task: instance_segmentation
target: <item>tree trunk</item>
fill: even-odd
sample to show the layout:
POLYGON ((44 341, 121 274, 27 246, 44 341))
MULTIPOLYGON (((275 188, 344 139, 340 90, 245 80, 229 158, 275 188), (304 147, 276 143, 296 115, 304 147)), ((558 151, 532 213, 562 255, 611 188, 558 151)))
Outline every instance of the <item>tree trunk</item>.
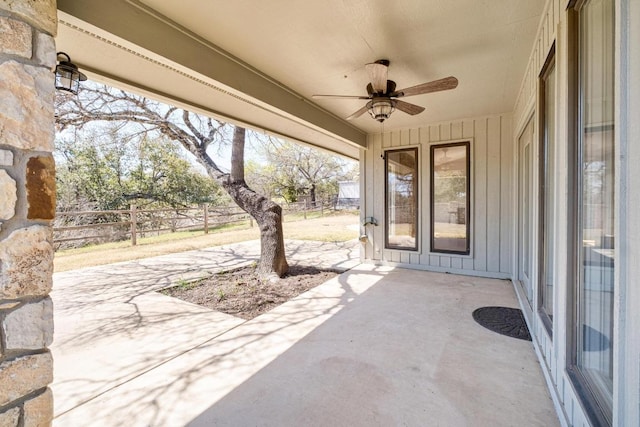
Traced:
POLYGON ((311 185, 310 191, 311 203, 312 207, 316 208, 316 187, 315 183, 311 185))
MULTIPOLYGON (((256 221, 260 229, 261 247, 261 255, 257 270, 259 275, 263 277, 283 277, 288 270, 288 264, 286 259, 282 223, 282 210, 279 205, 250 189, 244 180, 244 155, 245 129, 236 126, 234 130, 232 149, 231 172, 227 179, 222 181, 222 185, 238 206, 252 216, 256 221)), ((219 174, 210 174, 215 178, 219 178, 219 174)))

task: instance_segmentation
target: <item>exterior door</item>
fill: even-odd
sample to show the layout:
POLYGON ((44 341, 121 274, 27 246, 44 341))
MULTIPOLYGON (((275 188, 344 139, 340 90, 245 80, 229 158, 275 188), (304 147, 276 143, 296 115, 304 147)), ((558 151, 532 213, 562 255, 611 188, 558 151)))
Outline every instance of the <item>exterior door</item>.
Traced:
POLYGON ((534 121, 532 117, 526 126, 518 141, 518 259, 518 273, 517 278, 525 293, 530 306, 533 306, 533 284, 530 277, 532 271, 532 267, 533 205, 532 200, 533 194, 533 178, 532 174, 533 168, 533 125, 534 121))

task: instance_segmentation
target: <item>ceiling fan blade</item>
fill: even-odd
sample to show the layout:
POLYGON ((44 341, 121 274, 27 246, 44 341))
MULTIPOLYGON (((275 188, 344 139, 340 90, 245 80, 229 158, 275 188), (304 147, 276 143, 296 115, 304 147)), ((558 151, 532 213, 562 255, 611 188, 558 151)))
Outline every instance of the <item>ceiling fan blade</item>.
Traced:
POLYGON ((365 67, 368 74, 373 88, 376 93, 386 93, 387 89, 388 64, 381 61, 377 61, 377 62, 366 64, 365 67))
POLYGON ((312 98, 317 99, 364 99, 362 100, 371 99, 367 96, 360 96, 352 95, 354 96, 346 95, 312 95, 312 98))
POLYGON ((366 105, 361 108, 346 118, 346 120, 349 120, 354 119, 359 117, 367 111, 368 109, 367 105, 366 105))
POLYGON ((399 110, 404 112, 410 115, 416 115, 424 111, 425 109, 424 107, 409 103, 399 100, 394 100, 395 107, 399 110))
POLYGON ((434 92, 453 89, 457 87, 458 81, 455 77, 451 76, 445 78, 421 84, 400 90, 397 91, 390 95, 394 97, 411 96, 434 92))

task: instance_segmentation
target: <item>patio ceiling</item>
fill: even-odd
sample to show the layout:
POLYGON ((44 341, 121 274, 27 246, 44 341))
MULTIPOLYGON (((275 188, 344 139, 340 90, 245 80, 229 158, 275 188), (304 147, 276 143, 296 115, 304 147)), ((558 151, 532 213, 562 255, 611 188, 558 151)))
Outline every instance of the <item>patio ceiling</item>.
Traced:
POLYGON ((413 117, 397 111, 384 123, 385 130, 419 127, 429 123, 512 111, 545 0, 415 0, 396 2, 367 0, 306 2, 291 0, 256 1, 154 0, 58 0, 60 26, 56 40, 58 50, 65 52, 92 77, 257 129, 326 148, 350 157, 356 157, 368 134, 380 132, 380 125, 366 114, 348 123, 344 118, 363 106, 364 100, 312 100, 311 95, 319 93, 364 95, 368 78, 363 64, 383 58, 391 60, 389 76, 401 88, 452 75, 458 78, 459 86, 455 90, 415 96, 406 100, 427 108, 425 112, 413 117))

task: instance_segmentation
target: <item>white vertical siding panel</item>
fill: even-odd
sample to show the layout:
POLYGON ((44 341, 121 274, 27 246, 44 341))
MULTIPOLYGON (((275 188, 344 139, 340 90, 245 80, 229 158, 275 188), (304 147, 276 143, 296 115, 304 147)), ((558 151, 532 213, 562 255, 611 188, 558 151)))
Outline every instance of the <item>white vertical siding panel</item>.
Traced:
POLYGON ((533 59, 533 66, 531 70, 530 88, 533 89, 533 87, 535 80, 537 76, 534 76, 538 67, 540 53, 542 49, 542 44, 541 40, 542 34, 540 33, 537 38, 535 43, 536 47, 533 59))
POLYGON ((385 149, 390 147, 390 145, 391 137, 389 133, 384 133, 380 135, 380 138, 381 144, 378 146, 385 149))
POLYGON ((515 218, 514 194, 513 159, 513 149, 515 142, 512 135, 512 116, 503 117, 502 123, 501 136, 501 148, 500 167, 501 171, 500 190, 501 197, 500 222, 500 267, 499 271, 503 273, 512 273, 512 259, 513 225, 515 218))
POLYGON ((430 142, 436 142, 441 140, 440 135, 440 126, 436 125, 434 125, 429 127, 429 134, 430 142))
POLYGON ((545 57, 552 43, 553 39, 553 18, 551 10, 550 9, 547 11, 545 24, 546 28, 546 38, 545 53, 545 57))
POLYGON ((462 138, 473 138, 474 136, 474 121, 472 120, 465 120, 461 123, 462 129, 462 138))
POLYGON ((538 53, 539 49, 536 49, 534 56, 532 59, 532 67, 529 73, 529 90, 528 97, 531 97, 534 92, 535 88, 535 84, 536 76, 534 75, 535 71, 537 68, 538 57, 538 53))
POLYGON ((549 8, 549 19, 548 23, 550 27, 550 31, 549 31, 551 43, 556 37, 556 30, 555 9, 555 5, 556 1, 552 0, 551 4, 549 8))
MULTIPOLYGON (((434 125, 429 127, 430 142, 432 143, 436 142, 441 141, 441 130, 439 125, 434 125)), ((429 265, 437 267, 439 264, 439 257, 435 255, 429 255, 429 265)), ((430 244, 430 236, 429 238, 429 246, 430 244)), ((430 198, 428 202, 430 204, 430 198)), ((430 245, 429 249, 430 251, 430 245)))
POLYGON ((440 140, 445 141, 446 141, 451 139, 451 123, 440 124, 440 140))
POLYGON ((430 255, 429 258, 429 265, 436 267, 439 267, 440 265, 440 257, 436 255, 430 255))
MULTIPOLYGON (((471 206, 471 211, 467 216, 467 220, 471 221, 470 227, 471 237, 471 253, 472 255, 476 253, 474 247, 476 243, 475 232, 475 211, 476 213, 475 204, 475 198, 471 206)), ((475 120, 467 120, 463 122, 463 138, 475 138, 475 120)), ((474 266, 474 262, 472 258, 464 258, 462 261, 462 268, 466 270, 473 270, 474 266)), ((471 174, 473 179, 471 183, 472 187, 472 196, 475 196, 475 174, 471 174)), ((475 141, 472 141, 472 155, 475 155, 475 141)), ((475 171, 473 162, 474 162, 472 157, 472 171, 475 171)))
POLYGON ((546 16, 546 20, 547 32, 546 30, 547 37, 545 49, 545 57, 546 57, 554 38, 553 23, 553 17, 552 12, 553 11, 549 10, 546 16))
POLYGON ((441 256, 440 259, 440 267, 446 268, 450 268, 451 266, 451 257, 447 256, 441 256))
POLYGON ((411 145, 415 145, 419 144, 420 140, 420 134, 422 130, 420 129, 410 129, 409 132, 409 144, 411 145))
POLYGON ((474 143, 474 166, 475 176, 472 182, 474 186, 475 224, 475 230, 473 237, 475 241, 474 264, 474 269, 478 271, 486 271, 487 267, 487 219, 487 119, 481 119, 476 122, 476 133, 474 143))
MULTIPOLYGON (((420 255, 421 251, 424 251, 423 240, 425 227, 424 216, 424 211, 426 206, 425 202, 425 198, 428 197, 428 188, 424 186, 424 176, 426 175, 427 167, 423 159, 424 159, 423 152, 425 151, 425 147, 418 147, 418 214, 418 227, 417 236, 418 252, 414 252, 410 254, 410 264, 420 264, 420 255)), ((409 129, 409 145, 419 145, 422 129, 409 129)))
POLYGON ((549 17, 548 13, 545 13, 543 17, 543 23, 541 39, 542 45, 542 52, 547 52, 548 45, 549 39, 549 17))
MULTIPOLYGON (((372 154, 373 137, 369 136, 367 139, 367 145, 370 149, 360 149, 360 176, 364 178, 360 180, 360 194, 364 195, 364 203, 361 207, 361 211, 360 216, 361 220, 360 224, 362 225, 364 217, 371 215, 375 194, 371 189, 373 181, 372 154)), ((364 251, 361 252, 365 259, 372 259, 373 254, 371 241, 373 236, 369 234, 369 241, 364 246, 364 251)), ((371 226, 369 226, 360 230, 366 233, 372 232, 371 226)))
POLYGON ((400 130, 400 146, 406 146, 410 145, 410 129, 400 130))
MULTIPOLYGON (((445 133, 447 132, 443 130, 444 127, 448 127, 445 123, 440 125, 435 125, 430 127, 430 136, 431 142, 438 142, 442 141, 446 139, 445 133)), ((431 255, 429 258, 429 263, 431 266, 438 267, 440 266, 440 257, 436 255, 431 255)))
POLYGON ((486 195, 487 205, 486 209, 487 221, 487 270, 493 272, 499 272, 500 268, 500 216, 501 210, 500 177, 501 167, 500 163, 501 157, 501 117, 493 117, 488 120, 487 134, 488 134, 486 163, 487 161, 487 191, 486 195))
POLYGON ((461 122, 453 122, 451 126, 451 139, 456 140, 458 140, 462 138, 463 132, 463 128, 462 130, 463 123, 461 122))
POLYGON ((389 132, 390 141, 389 142, 389 146, 393 148, 399 147, 400 144, 399 131, 391 131, 393 132, 389 132))
POLYGON ((381 157, 382 153, 382 149, 386 135, 382 135, 375 138, 372 150, 372 158, 374 174, 373 180, 372 191, 377 195, 381 196, 372 207, 372 215, 377 219, 379 226, 372 226, 374 235, 373 256, 374 260, 381 260, 381 252, 384 246, 384 224, 385 220, 384 203, 385 194, 384 173, 384 161, 381 157))
POLYGON ((388 249, 384 248, 384 240, 381 240, 381 248, 382 246, 381 253, 381 260, 389 262, 394 262, 393 256, 394 252, 388 249))
MULTIPOLYGON (((412 264, 420 264, 420 253, 418 252, 411 252, 410 254, 410 258, 409 263, 412 264)), ((419 232, 421 232, 420 229, 419 232)))
POLYGON ((462 259, 458 257, 452 257, 451 260, 451 268, 457 269, 461 269, 463 268, 462 263, 462 259))

